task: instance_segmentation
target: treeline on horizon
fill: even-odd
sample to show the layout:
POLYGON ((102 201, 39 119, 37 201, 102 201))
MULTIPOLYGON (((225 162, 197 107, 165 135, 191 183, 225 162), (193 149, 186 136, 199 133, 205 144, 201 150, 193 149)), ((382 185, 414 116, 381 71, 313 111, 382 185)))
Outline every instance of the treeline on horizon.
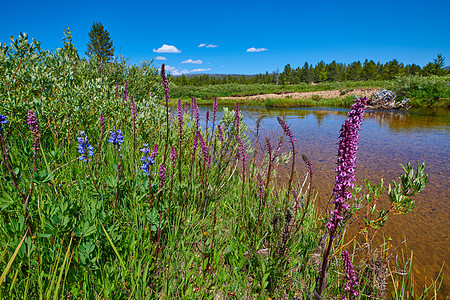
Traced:
POLYGON ((428 76, 435 75, 442 76, 450 74, 450 70, 444 69, 445 59, 440 53, 434 60, 422 68, 418 65, 414 64, 405 65, 394 59, 384 64, 366 59, 363 63, 356 61, 350 64, 337 63, 336 61, 326 64, 323 60, 314 66, 307 62, 301 67, 294 69, 288 63, 284 68, 283 72, 276 72, 253 75, 230 75, 221 76, 204 74, 185 76, 187 75, 175 76, 170 76, 170 82, 180 86, 199 86, 234 83, 243 84, 271 84, 284 85, 306 83, 337 82, 344 81, 391 80, 401 75, 410 76, 418 75, 421 76, 428 76))

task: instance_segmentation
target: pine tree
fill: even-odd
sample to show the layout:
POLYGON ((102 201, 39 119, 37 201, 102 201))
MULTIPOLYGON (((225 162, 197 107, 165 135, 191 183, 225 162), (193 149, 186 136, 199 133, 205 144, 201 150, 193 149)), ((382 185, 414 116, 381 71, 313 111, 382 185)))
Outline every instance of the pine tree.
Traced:
POLYGON ((89 33, 89 42, 87 48, 86 55, 90 57, 90 59, 97 59, 101 62, 108 62, 113 59, 114 55, 114 50, 113 43, 109 35, 109 33, 103 26, 100 22, 94 22, 89 33))

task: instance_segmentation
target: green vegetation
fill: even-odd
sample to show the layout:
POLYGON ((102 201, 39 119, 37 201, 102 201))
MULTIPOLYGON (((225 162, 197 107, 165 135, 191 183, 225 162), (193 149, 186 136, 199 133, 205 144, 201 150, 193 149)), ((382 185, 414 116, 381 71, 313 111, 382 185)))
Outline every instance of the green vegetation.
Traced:
MULTIPOLYGON (((257 137, 256 145, 250 145, 247 130, 238 110, 224 109, 223 120, 216 120, 214 107, 208 122, 200 122, 195 100, 191 102, 192 115, 179 108, 175 117, 170 117, 167 103, 169 95, 158 76, 158 71, 147 64, 129 66, 122 60, 109 63, 80 59, 67 32, 64 41, 64 47, 54 52, 42 50, 38 41, 30 42, 24 34, 13 40, 11 46, 0 45, 0 274, 0 299, 176 299, 221 298, 228 299, 307 298, 317 290, 317 280, 325 278, 319 271, 324 244, 327 238, 327 217, 319 213, 315 192, 311 189, 312 171, 303 174, 298 171, 298 154, 293 148, 284 153, 278 151, 287 137, 293 139, 286 124, 279 120, 286 134, 281 137, 257 137), (292 169, 288 184, 283 184, 281 167, 288 164, 292 169)), ((423 164, 414 168, 408 163, 400 184, 392 183, 386 191, 392 205, 383 211, 375 205, 383 192, 383 183, 355 189, 355 199, 336 233, 324 286, 320 292, 325 299, 348 296, 341 254, 343 249, 354 247, 351 257, 357 274, 359 300, 386 295, 385 283, 389 280, 395 284, 391 292, 394 299, 404 299, 405 291, 411 296, 413 283, 409 276, 396 272, 396 266, 391 264, 391 274, 387 275, 391 246, 378 248, 371 244, 373 236, 391 215, 409 213, 415 205, 411 197, 423 189, 427 180, 423 164), (361 212, 363 247, 354 243, 344 244, 346 225, 361 212)), ((424 294, 439 291, 439 281, 424 289, 424 294)), ((309 167, 308 158, 302 157, 309 167)), ((409 259, 402 268, 411 264, 409 259)))

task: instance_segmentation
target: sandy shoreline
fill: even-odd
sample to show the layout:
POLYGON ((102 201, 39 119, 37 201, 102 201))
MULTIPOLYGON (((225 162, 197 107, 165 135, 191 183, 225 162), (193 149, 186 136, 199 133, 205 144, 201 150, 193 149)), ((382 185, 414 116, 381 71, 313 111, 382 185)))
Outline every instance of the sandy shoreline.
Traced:
POLYGON ((379 88, 360 88, 358 89, 354 89, 345 93, 346 94, 341 95, 341 90, 318 91, 308 92, 303 92, 279 93, 263 94, 247 96, 229 97, 220 97, 217 99, 223 99, 246 100, 264 100, 270 98, 279 98, 302 99, 311 99, 315 95, 319 96, 322 98, 343 98, 349 95, 356 95, 360 97, 371 97, 373 92, 379 91, 379 88))

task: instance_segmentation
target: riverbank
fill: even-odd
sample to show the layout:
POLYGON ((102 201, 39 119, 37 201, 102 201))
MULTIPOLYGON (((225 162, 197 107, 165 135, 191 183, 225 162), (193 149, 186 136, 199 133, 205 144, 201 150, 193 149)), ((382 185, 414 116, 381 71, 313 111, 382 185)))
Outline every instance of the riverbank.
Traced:
MULTIPOLYGON (((243 105, 254 106, 279 107, 311 107, 315 106, 350 107, 356 97, 371 97, 374 92, 384 88, 395 92, 400 100, 404 98, 410 98, 409 107, 450 107, 450 76, 431 76, 427 77, 413 76, 404 76, 388 81, 362 81, 330 82, 314 84, 281 85, 269 84, 221 84, 205 86, 171 86, 173 93, 171 97, 176 99, 180 98, 183 103, 189 103, 194 96, 198 104, 205 105, 211 105, 216 97, 219 105, 230 105, 238 102, 243 105)), ((176 101, 171 104, 176 106, 176 101)))

